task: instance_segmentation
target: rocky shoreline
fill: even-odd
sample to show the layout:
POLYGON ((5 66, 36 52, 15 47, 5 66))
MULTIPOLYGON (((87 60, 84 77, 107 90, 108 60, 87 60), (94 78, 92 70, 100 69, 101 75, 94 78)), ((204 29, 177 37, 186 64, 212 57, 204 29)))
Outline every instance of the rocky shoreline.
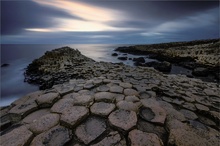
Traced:
POLYGON ((90 145, 101 146, 105 145, 136 146, 140 145, 171 146, 189 146, 193 145, 210 146, 218 146, 220 139, 220 117, 219 113, 220 95, 219 84, 206 82, 201 80, 187 77, 183 75, 170 75, 164 74, 152 68, 139 66, 135 67, 128 66, 121 63, 116 64, 103 62, 96 62, 91 59, 84 56, 77 50, 72 49, 68 47, 64 47, 46 53, 40 58, 33 61, 28 67, 26 73, 26 81, 40 85, 42 90, 27 95, 13 102, 10 106, 1 108, 1 130, 0 137, 2 146, 23 145, 39 146, 40 145, 64 145, 69 146, 90 145))
MULTIPOLYGON (((220 39, 213 39, 211 40, 205 40, 186 42, 179 42, 167 43, 147 45, 140 45, 125 47, 119 47, 114 51, 118 52, 131 54, 142 55, 146 55, 152 59, 156 59, 161 62, 150 62, 146 63, 143 61, 143 57, 133 59, 135 65, 140 66, 153 67, 158 70, 162 72, 169 73, 171 69, 172 64, 184 67, 192 71, 192 75, 189 75, 189 77, 192 77, 204 79, 209 76, 213 82, 219 82, 220 78, 220 51, 219 53, 220 39)), ((132 58, 128 58, 125 56, 122 57, 124 58, 118 57, 118 59, 122 59, 126 60, 132 58)), ((118 56, 118 54, 114 52, 113 56, 118 56)))

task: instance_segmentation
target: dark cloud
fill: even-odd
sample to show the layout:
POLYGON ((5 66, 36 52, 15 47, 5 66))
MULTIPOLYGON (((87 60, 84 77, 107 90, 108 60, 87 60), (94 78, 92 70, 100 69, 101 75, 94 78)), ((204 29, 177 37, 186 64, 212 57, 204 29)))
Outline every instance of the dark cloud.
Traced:
POLYGON ((103 22, 104 23, 115 28, 119 28, 115 31, 79 32, 32 32, 22 31, 26 28, 40 28, 55 27, 56 23, 54 23, 52 18, 58 18, 56 17, 84 20, 81 18, 75 17, 61 10, 50 7, 43 6, 31 1, 5 1, 1 2, 1 34, 3 35, 2 40, 3 43, 16 43, 20 44, 25 43, 31 43, 52 44, 56 43, 61 44, 76 43, 80 44, 85 43, 98 43, 131 44, 135 44, 156 43, 174 41, 185 41, 197 39, 215 38, 219 36, 219 1, 144 1, 120 0, 121 1, 112 0, 104 1, 98 0, 90 1, 83 1, 83 3, 104 8, 112 9, 121 12, 119 18, 113 21, 103 22), (137 28, 132 30, 127 30, 121 31, 120 28, 133 28, 137 28))
POLYGON ((37 4, 37 3, 30 1, 1 1, 1 34, 3 35, 10 34, 8 35, 15 34, 22 32, 24 28, 31 28, 50 27, 54 25, 56 25, 56 23, 51 20, 51 17, 56 17, 80 19, 82 18, 76 17, 75 17, 64 12, 50 7, 45 7, 37 4))

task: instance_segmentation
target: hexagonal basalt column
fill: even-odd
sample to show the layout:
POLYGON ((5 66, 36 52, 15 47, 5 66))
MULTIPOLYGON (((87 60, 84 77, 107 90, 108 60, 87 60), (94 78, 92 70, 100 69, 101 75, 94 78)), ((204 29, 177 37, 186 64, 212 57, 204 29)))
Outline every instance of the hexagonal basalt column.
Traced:
POLYGON ((121 129, 127 131, 134 127, 135 125, 136 127, 137 120, 137 116, 135 112, 133 111, 129 111, 120 109, 118 110, 117 110, 113 112, 109 115, 108 119, 111 125, 121 129))

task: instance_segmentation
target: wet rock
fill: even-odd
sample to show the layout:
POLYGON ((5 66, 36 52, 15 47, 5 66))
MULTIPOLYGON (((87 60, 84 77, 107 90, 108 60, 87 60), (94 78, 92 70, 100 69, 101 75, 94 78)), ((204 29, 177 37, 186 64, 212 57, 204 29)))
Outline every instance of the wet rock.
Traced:
POLYGON ((96 139, 102 134, 106 131, 106 125, 105 120, 101 119, 102 118, 93 117, 88 119, 87 120, 76 128, 75 135, 82 141, 86 144, 88 144, 95 140, 96 139))
POLYGON ((115 94, 108 92, 99 92, 94 95, 96 101, 112 102, 113 102, 115 98, 114 99, 115 95, 115 94))
POLYGON ((25 126, 20 126, 22 127, 19 127, 2 136, 0 136, 1 142, 1 146, 12 146, 25 145, 29 145, 30 142, 33 136, 33 133, 26 128, 25 126))
POLYGON ((60 121, 61 123, 61 125, 71 128, 75 127, 78 124, 83 120, 89 115, 89 111, 86 107, 82 106, 74 106, 71 108, 66 110, 62 113, 60 121))
POLYGON ((133 89, 124 89, 124 95, 127 96, 132 96, 133 95, 138 96, 139 95, 137 91, 133 89))
POLYGON ((163 146, 163 143, 161 139, 159 138, 158 137, 156 134, 143 132, 139 130, 135 130, 137 129, 133 130, 131 132, 130 131, 128 136, 131 142, 131 146, 140 146, 144 145, 149 146, 163 146))
POLYGON ((118 110, 117 110, 113 112, 109 115, 108 119, 111 125, 112 125, 120 129, 127 131, 134 127, 136 125, 137 121, 137 117, 135 112, 131 111, 129 111, 120 109, 118 110))
POLYGON ((139 65, 137 64, 145 63, 145 61, 144 57, 140 57, 136 58, 133 58, 133 60, 135 63, 135 64, 139 65))
POLYGON ((50 109, 41 109, 39 110, 38 110, 26 116, 22 121, 24 123, 29 124, 37 120, 43 116, 49 114, 50 113, 50 109))
POLYGON ((118 57, 119 60, 127 60, 128 57, 118 57))
POLYGON ((154 61, 150 62, 144 64, 149 67, 153 67, 157 70, 161 71, 162 72, 170 72, 172 67, 171 63, 165 61, 161 63, 159 62, 154 61))
POLYGON ((192 73, 193 75, 198 76, 204 77, 208 76, 209 72, 208 73, 208 69, 200 67, 196 68, 192 71, 192 73))
POLYGON ((97 102, 99 103, 94 103, 90 108, 91 113, 102 116, 106 116, 108 115, 114 110, 115 106, 114 104, 102 102, 97 102))
POLYGON ((58 93, 46 93, 48 94, 44 94, 40 96, 36 99, 36 101, 40 107, 51 107, 60 97, 58 93))
POLYGON ((42 146, 47 145, 60 146, 65 144, 69 141, 71 140, 72 136, 71 131, 68 129, 62 126, 59 125, 47 131, 36 136, 33 140, 30 145, 33 146, 42 146))
POLYGON ((126 143, 125 139, 121 138, 120 134, 116 131, 113 131, 111 132, 101 141, 91 146, 125 146, 126 144, 126 143))
POLYGON ((59 123, 60 116, 57 114, 49 114, 45 115, 41 117, 32 123, 31 122, 30 129, 33 133, 38 134, 48 130, 53 127, 59 123))
POLYGON ((112 53, 112 56, 118 56, 118 54, 116 53, 112 53))

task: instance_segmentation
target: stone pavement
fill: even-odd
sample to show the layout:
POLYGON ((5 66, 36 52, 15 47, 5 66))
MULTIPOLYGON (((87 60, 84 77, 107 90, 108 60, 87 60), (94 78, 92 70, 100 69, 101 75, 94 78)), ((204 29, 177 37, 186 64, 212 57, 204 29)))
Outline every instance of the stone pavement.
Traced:
POLYGON ((111 74, 86 80, 80 79, 75 79, 60 85, 54 85, 51 89, 34 92, 23 97, 12 103, 9 107, 1 108, 1 134, 0 138, 1 146, 15 146, 22 145, 39 146, 48 145, 59 146, 63 145, 72 146, 86 145, 105 146, 124 146, 128 145, 135 146, 160 146, 164 145, 189 146, 195 145, 206 146, 218 146, 220 141, 219 124, 220 119, 219 110, 220 97, 218 84, 208 83, 195 79, 191 79, 178 75, 165 75, 158 72, 153 69, 137 67, 139 68, 126 67, 118 65, 118 68, 114 68, 111 74), (121 70, 116 75, 116 70, 121 70))

